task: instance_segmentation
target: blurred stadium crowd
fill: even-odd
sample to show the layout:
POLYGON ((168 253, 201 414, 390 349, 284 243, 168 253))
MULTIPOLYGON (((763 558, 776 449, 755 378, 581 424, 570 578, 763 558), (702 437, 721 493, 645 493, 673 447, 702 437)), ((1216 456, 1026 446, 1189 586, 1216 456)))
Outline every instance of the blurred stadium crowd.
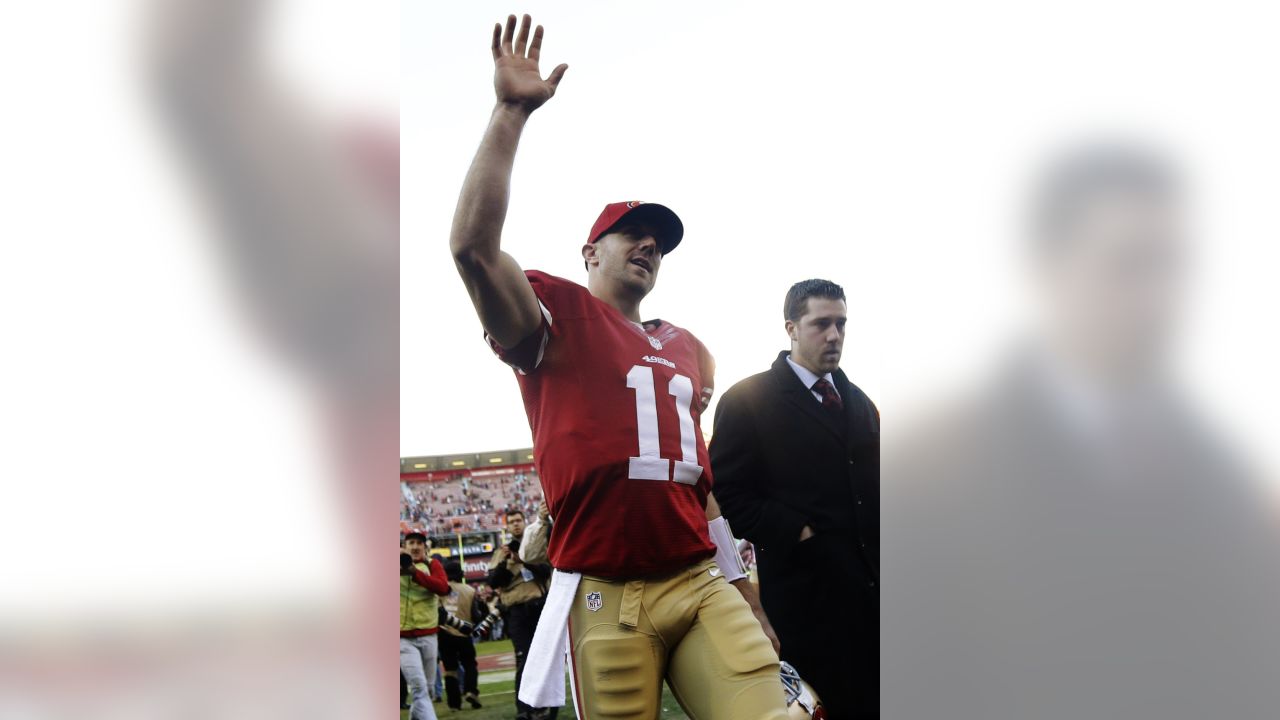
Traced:
POLYGON ((457 532, 496 531, 504 528, 504 514, 509 510, 520 509, 528 517, 535 517, 543 497, 536 469, 530 468, 508 468, 498 475, 487 469, 484 476, 474 476, 469 470, 455 473, 446 478, 412 482, 401 480, 401 533, 410 528, 434 535, 457 532))

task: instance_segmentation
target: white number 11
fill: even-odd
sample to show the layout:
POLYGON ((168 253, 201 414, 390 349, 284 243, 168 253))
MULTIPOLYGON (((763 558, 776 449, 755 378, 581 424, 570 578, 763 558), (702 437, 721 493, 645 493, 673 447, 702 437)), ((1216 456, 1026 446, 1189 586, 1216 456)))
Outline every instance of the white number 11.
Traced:
POLYGON ((666 481, 670 478, 685 484, 695 484, 702 473, 702 467, 697 464, 695 425, 691 413, 693 394, 692 381, 686 376, 675 374, 669 382, 668 393, 674 397, 679 421, 682 460, 669 460, 661 457, 659 437, 657 404, 652 368, 638 365, 632 367, 627 376, 627 386, 636 391, 636 408, 639 457, 630 457, 629 474, 630 479, 666 481))

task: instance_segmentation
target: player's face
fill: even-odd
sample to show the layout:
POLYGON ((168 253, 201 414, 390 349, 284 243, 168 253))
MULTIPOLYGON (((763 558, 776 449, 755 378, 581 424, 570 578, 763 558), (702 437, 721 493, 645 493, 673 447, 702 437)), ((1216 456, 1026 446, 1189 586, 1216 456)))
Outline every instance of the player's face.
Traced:
POLYGON ((525 518, 521 515, 512 515, 507 517, 507 523, 509 531, 516 537, 522 537, 525 527, 525 518))
POLYGON ((597 262, 596 270, 610 283, 615 283, 642 297, 648 294, 654 287, 662 259, 662 254, 657 240, 658 230, 652 226, 642 223, 623 223, 595 242, 593 255, 597 262))
POLYGON ((823 375, 837 369, 841 358, 847 320, 846 303, 842 300, 811 297, 807 299, 806 311, 797 322, 787 321, 786 328, 792 340, 792 359, 816 374, 823 375))
POLYGON ((406 551, 415 562, 420 562, 425 561, 427 553, 426 545, 420 539, 414 538, 406 541, 404 546, 406 551))

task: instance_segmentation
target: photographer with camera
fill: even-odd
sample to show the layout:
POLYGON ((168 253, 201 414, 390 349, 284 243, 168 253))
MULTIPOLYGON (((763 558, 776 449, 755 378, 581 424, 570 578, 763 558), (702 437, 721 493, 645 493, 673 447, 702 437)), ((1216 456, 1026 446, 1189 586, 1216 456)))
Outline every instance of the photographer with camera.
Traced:
MULTIPOLYGON (((482 707, 478 696, 478 675, 476 653, 472 638, 475 628, 456 628, 448 623, 439 637, 440 650, 445 669, 445 686, 448 705, 452 710, 460 709, 463 698, 475 709, 482 707), (459 681, 459 665, 462 672, 462 688, 459 681)), ((481 623, 488 613, 486 605, 476 594, 475 590, 465 583, 463 568, 457 560, 450 559, 444 565, 451 591, 442 601, 442 609, 468 624, 481 623)))
POLYGON ((429 688, 434 684, 438 661, 439 596, 448 595, 450 588, 443 566, 437 558, 428 556, 428 540, 422 533, 413 532, 405 536, 403 549, 400 555, 400 667, 413 694, 410 720, 435 720, 436 716, 430 699, 429 688))
MULTIPOLYGON (((519 552, 525 529, 525 518, 523 512, 513 508, 506 514, 507 527, 513 538, 506 546, 497 548, 489 564, 490 571, 488 584, 498 591, 506 631, 513 643, 516 662, 516 690, 518 694, 526 659, 543 606, 546 584, 552 569, 548 563, 524 563, 519 552)), ((531 720, 535 718, 555 718, 559 709, 539 710, 517 700, 517 720, 531 720)))

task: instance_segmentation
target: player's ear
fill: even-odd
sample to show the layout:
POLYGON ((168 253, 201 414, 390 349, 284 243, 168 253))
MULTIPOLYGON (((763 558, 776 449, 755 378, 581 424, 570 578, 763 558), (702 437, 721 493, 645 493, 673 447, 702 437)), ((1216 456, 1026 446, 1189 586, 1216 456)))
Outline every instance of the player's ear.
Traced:
POLYGON ((584 266, 589 272, 591 264, 598 264, 598 259, 596 253, 597 247, 593 244, 584 244, 582 248, 582 256, 584 260, 584 266))
POLYGON ((791 320, 786 320, 784 325, 788 335, 792 341, 798 341, 797 324, 791 320))

